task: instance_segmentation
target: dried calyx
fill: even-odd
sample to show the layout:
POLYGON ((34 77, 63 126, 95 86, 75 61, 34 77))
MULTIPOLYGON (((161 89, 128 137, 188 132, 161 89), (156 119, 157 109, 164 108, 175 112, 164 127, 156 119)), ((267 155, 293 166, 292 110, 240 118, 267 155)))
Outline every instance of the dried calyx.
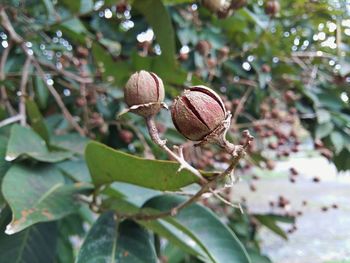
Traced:
POLYGON ((130 111, 144 117, 149 117, 154 115, 158 113, 162 106, 164 98, 164 86, 162 80, 154 73, 142 70, 133 74, 129 79, 125 86, 124 91, 124 99, 129 108, 130 111))
POLYGON ((223 103, 220 97, 212 90, 204 86, 195 86, 187 90, 180 96, 175 99, 171 111, 172 119, 176 128, 182 135, 191 140, 196 141, 200 141, 213 132, 224 122, 227 114, 223 103))

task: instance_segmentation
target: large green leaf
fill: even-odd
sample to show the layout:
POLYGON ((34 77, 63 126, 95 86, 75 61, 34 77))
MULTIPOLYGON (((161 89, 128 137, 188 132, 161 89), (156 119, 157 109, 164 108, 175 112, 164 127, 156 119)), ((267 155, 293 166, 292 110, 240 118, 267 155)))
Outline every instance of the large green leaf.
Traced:
POLYGON ((91 185, 79 183, 75 184, 65 185, 65 181, 63 175, 56 169, 52 166, 48 165, 44 166, 38 166, 30 168, 20 165, 13 165, 8 171, 3 179, 2 190, 4 197, 8 203, 12 210, 13 214, 12 222, 8 226, 6 230, 6 234, 12 234, 18 232, 27 227, 38 222, 42 222, 56 220, 76 211, 79 207, 79 203, 76 199, 76 195, 91 188, 91 185))
POLYGON ((9 208, 6 208, 1 211, 0 218, 0 262, 23 263, 49 263, 53 262, 56 250, 57 238, 57 230, 56 223, 51 222, 49 223, 42 223, 32 226, 21 232, 10 236, 5 234, 5 229, 11 218, 11 213, 9 208))
MULTIPOLYGON (((105 201, 103 205, 105 207, 122 213, 133 214, 141 212, 140 208, 145 201, 160 194, 161 192, 123 183, 115 183, 103 192, 105 194, 111 197, 111 198, 105 201)), ((191 236, 169 223, 161 219, 157 220, 149 220, 145 221, 141 220, 137 222, 166 239, 186 252, 190 254, 204 259, 207 258, 206 253, 191 236)))
POLYGON ((46 162, 56 162, 61 161, 68 158, 72 156, 72 152, 60 151, 49 151, 45 142, 41 137, 30 128, 24 127, 16 124, 12 126, 11 131, 10 138, 8 143, 6 156, 6 160, 11 161, 21 156, 28 156, 36 160, 46 162))
MULTIPOLYGON (((223 223, 220 220, 217 216, 208 209, 198 204, 193 204, 188 207, 180 211, 178 215, 174 218, 166 218, 165 220, 186 233, 192 233, 192 237, 194 237, 206 251, 212 262, 222 263, 229 262, 238 262, 242 263, 246 262, 250 262, 250 260, 247 252, 234 233, 223 223)), ((186 199, 178 196, 159 196, 151 199, 145 203, 144 207, 153 208, 162 211, 168 210, 178 205, 186 199)))
POLYGON ((80 136, 79 134, 75 133, 68 133, 70 134, 52 136, 50 141, 51 145, 53 145, 56 147, 63 149, 82 155, 84 154, 84 151, 87 144, 90 140, 88 138, 80 136))
POLYGON ((131 263, 148 263, 157 262, 156 254, 149 233, 144 229, 132 221, 117 222, 114 217, 113 212, 106 212, 97 220, 88 234, 80 250, 75 263, 93 263, 108 262, 131 263))
POLYGON ((116 181, 129 183, 148 188, 160 190, 166 190, 173 191, 198 181, 196 177, 186 170, 177 173, 179 166, 177 163, 168 161, 150 160, 137 157, 118 151, 96 142, 90 142, 86 148, 85 157, 94 184, 98 186, 111 183, 116 181))
POLYGON ((59 169, 66 175, 72 179, 73 181, 80 182, 91 182, 91 180, 87 166, 85 161, 81 159, 75 159, 73 160, 67 160, 56 164, 59 169))

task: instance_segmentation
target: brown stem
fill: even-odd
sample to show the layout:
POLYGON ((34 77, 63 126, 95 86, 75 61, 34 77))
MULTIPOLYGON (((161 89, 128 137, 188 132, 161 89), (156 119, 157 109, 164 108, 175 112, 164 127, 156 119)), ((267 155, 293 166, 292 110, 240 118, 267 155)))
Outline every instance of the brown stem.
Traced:
MULTIPOLYGON (((5 48, 1 57, 0 64, 0 80, 3 81, 4 81, 6 77, 5 72, 5 68, 6 62, 12 46, 12 42, 10 40, 7 48, 5 48)), ((9 100, 5 85, 1 85, 0 89, 1 95, 1 101, 6 107, 10 115, 15 115, 16 113, 9 100)))
POLYGON ((26 110, 25 105, 26 93, 26 89, 30 67, 31 60, 28 56, 23 67, 23 72, 20 85, 20 95, 19 112, 21 119, 20 124, 23 126, 27 125, 26 124, 26 110))
POLYGON ((244 105, 252 91, 254 90, 255 86, 250 86, 247 90, 243 96, 240 100, 234 113, 232 118, 232 122, 231 122, 233 125, 236 124, 238 116, 242 110, 244 106, 244 105))
POLYGON ((153 116, 146 118, 146 122, 149 133, 153 142, 155 143, 164 150, 167 154, 181 164, 180 165, 179 172, 183 169, 187 169, 188 170, 196 176, 199 180, 200 184, 206 184, 207 180, 202 176, 200 172, 185 161, 183 157, 179 156, 169 149, 166 144, 166 140, 162 140, 160 137, 154 121, 154 116, 153 116))
POLYGON ((74 118, 70 113, 66 107, 59 94, 53 86, 47 83, 45 76, 45 74, 38 62, 34 59, 33 58, 33 62, 34 66, 38 72, 44 83, 56 101, 56 102, 60 108, 63 114, 68 121, 73 127, 81 136, 85 136, 85 130, 81 128, 74 118))

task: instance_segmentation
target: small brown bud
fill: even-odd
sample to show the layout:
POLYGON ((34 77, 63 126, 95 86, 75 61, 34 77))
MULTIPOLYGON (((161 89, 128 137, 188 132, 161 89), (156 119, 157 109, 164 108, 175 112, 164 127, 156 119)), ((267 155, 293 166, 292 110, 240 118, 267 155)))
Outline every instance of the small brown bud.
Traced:
POLYGON ((266 168, 270 170, 273 170, 275 167, 275 162, 272 160, 267 160, 266 164, 266 168))
POLYGON ((196 50, 203 56, 205 56, 205 57, 209 55, 211 48, 212 47, 209 41, 204 40, 200 40, 197 44, 196 46, 196 50))
POLYGON ((171 109, 172 120, 176 128, 182 135, 191 140, 195 141, 199 141, 212 132, 225 120, 226 112, 223 101, 221 99, 214 91, 204 86, 196 86, 187 90, 180 96, 176 98, 171 109))
POLYGON ((290 168, 290 173, 294 176, 295 176, 299 174, 297 170, 293 167, 290 168))
POLYGON ((143 105, 139 107, 139 108, 131 110, 133 112, 142 116, 147 117, 155 114, 159 112, 162 103, 164 99, 164 92, 165 94, 163 83, 162 81, 156 74, 142 70, 133 74, 129 79, 125 86, 124 91, 124 99, 127 105, 130 107, 138 105, 143 105), (144 104, 152 103, 152 105, 144 105, 144 104))
POLYGON ((253 192, 255 192, 257 189, 255 185, 254 184, 250 184, 250 190, 253 192))
POLYGON ((314 180, 312 181, 316 183, 320 182, 320 178, 319 177, 315 177, 311 180, 314 180))
POLYGON ((295 101, 296 100, 296 96, 294 92, 291 90, 289 90, 285 92, 284 95, 284 99, 289 103, 291 103, 295 101))
POLYGON ((263 64, 261 68, 262 72, 266 73, 270 73, 271 71, 271 67, 267 64, 263 64))
POLYGON ((324 146, 323 142, 319 139, 317 139, 314 141, 314 145, 316 149, 320 149, 320 148, 324 147, 324 146))
POLYGON ((82 46, 78 46, 76 50, 77 54, 77 56, 81 58, 85 58, 88 57, 89 53, 89 50, 86 48, 82 46))
POLYGON ((209 10, 215 13, 219 12, 223 7, 223 1, 221 0, 203 0, 203 6, 207 8, 209 10))
POLYGON ((119 135, 120 139, 125 143, 128 144, 132 141, 134 136, 132 132, 128 130, 120 130, 119 135))
POLYGON ((270 0, 266 2, 265 9, 265 13, 271 16, 275 16, 278 12, 279 14, 280 9, 280 5, 278 1, 274 0, 270 0))
POLYGON ((218 60, 223 61, 227 60, 230 50, 229 47, 225 46, 221 48, 218 51, 218 60))

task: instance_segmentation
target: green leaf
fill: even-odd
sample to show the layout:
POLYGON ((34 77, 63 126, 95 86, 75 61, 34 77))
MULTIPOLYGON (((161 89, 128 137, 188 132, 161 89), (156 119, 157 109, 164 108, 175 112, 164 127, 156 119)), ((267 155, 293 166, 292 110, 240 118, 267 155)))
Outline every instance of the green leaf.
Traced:
POLYGON ((150 234, 137 224, 132 221, 127 220, 120 223, 115 220, 113 212, 106 212, 98 219, 89 232, 80 250, 75 263, 92 263, 107 262, 130 263, 147 263, 158 262, 153 243, 152 245, 150 234))
POLYGON ((288 239, 288 238, 284 230, 279 227, 276 223, 276 222, 273 218, 268 215, 254 215, 255 218, 263 225, 268 228, 272 231, 286 240, 288 239))
POLYGON ((0 262, 37 263, 46 263, 53 262, 56 250, 57 238, 57 230, 56 223, 43 223, 35 225, 19 233, 9 236, 5 234, 5 228, 11 219, 11 213, 9 208, 6 208, 1 211, 0 218, 0 262))
POLYGON ((333 131, 330 136, 331 140, 337 154, 344 148, 345 144, 345 142, 341 133, 336 131, 333 131))
POLYGON ((26 109, 29 119, 31 123, 31 126, 35 132, 41 136, 45 141, 47 144, 49 141, 49 135, 48 130, 41 114, 36 104, 33 100, 28 99, 27 101, 26 99, 26 109))
POLYGON ((325 122, 327 123, 318 124, 316 128, 315 135, 316 138, 321 139, 327 136, 333 131, 334 125, 332 122, 325 122))
POLYGON ((40 109, 44 109, 47 107, 48 97, 49 99, 49 94, 48 90, 43 81, 40 77, 36 76, 34 78, 34 86, 36 98, 38 104, 40 108, 40 109))
POLYGON ((75 133, 71 133, 69 134, 52 136, 51 141, 50 141, 52 146, 53 145, 59 148, 67 150, 73 152, 77 154, 83 155, 85 150, 86 146, 90 140, 88 138, 80 136, 79 134, 75 133))
MULTIPOLYGON (((7 138, 0 136, 0 186, 3 178, 9 168, 11 163, 5 160, 7 143, 7 138)), ((2 193, 0 190, 0 207, 1 207, 4 200, 3 199, 2 193)))
POLYGON ((77 182, 91 182, 91 180, 87 166, 85 161, 81 159, 76 159, 74 160, 67 160, 56 164, 57 166, 64 174, 68 176, 72 179, 77 182))
MULTIPOLYGON (((102 193, 112 197, 104 201, 103 207, 123 213, 133 214, 141 212, 140 208, 143 203, 148 199, 159 195, 161 192, 123 183, 113 183, 111 187, 108 188, 102 193)), ((139 220, 138 223, 165 238, 172 243, 191 255, 203 258, 207 258, 206 254, 196 241, 186 233, 163 220, 155 220, 143 221, 139 220), (193 244, 190 246, 187 244, 193 244)))
POLYGON ((44 140, 36 133, 30 128, 24 127, 16 124, 12 126, 11 131, 10 138, 8 143, 6 156, 6 160, 11 161, 21 156, 28 156, 36 160, 46 162, 56 162, 64 160, 72 156, 72 152, 58 151, 49 151, 44 140))
POLYGON ((48 165, 29 168, 22 165, 13 165, 8 171, 3 179, 2 190, 4 197, 10 206, 13 213, 12 222, 7 226, 6 233, 11 234, 16 233, 29 226, 38 222, 42 222, 56 220, 74 212, 78 209, 80 205, 76 198, 77 194, 91 189, 91 185, 79 183, 75 184, 65 185, 65 181, 63 175, 56 169, 52 166, 48 165))
POLYGON ((50 0, 40 0, 44 3, 47 13, 47 17, 50 18, 55 17, 56 14, 55 11, 54 5, 52 1, 50 0))
POLYGON ((322 109, 318 109, 316 112, 317 116, 317 120, 319 124, 325 123, 330 121, 331 120, 331 116, 329 112, 329 111, 322 109))
POLYGON ((159 44, 162 52, 160 56, 161 59, 159 65, 162 66, 158 69, 161 69, 165 67, 170 68, 174 68, 175 62, 175 37, 174 30, 172 25, 170 16, 167 10, 163 4, 161 0, 135 0, 132 6, 144 15, 147 21, 152 28, 156 36, 156 40, 159 44))
POLYGON ((93 182, 97 187, 106 184, 114 182, 124 182, 148 188, 159 190, 165 190, 174 191, 198 181, 199 180, 187 170, 183 170, 178 173, 179 164, 169 161, 150 160, 137 157, 118 151, 96 142, 90 142, 86 148, 85 157, 93 182))
MULTIPOLYGON (((195 237, 197 242, 200 242, 201 247, 204 248, 212 262, 238 262, 242 263, 251 261, 244 247, 233 232, 212 212, 208 209, 198 204, 192 204, 179 212, 175 218, 169 218, 163 219, 186 233, 192 233, 193 237, 195 237)), ((145 203, 144 207, 154 208, 160 211, 166 211, 178 205, 187 199, 176 196, 159 196, 149 200, 145 203)))

